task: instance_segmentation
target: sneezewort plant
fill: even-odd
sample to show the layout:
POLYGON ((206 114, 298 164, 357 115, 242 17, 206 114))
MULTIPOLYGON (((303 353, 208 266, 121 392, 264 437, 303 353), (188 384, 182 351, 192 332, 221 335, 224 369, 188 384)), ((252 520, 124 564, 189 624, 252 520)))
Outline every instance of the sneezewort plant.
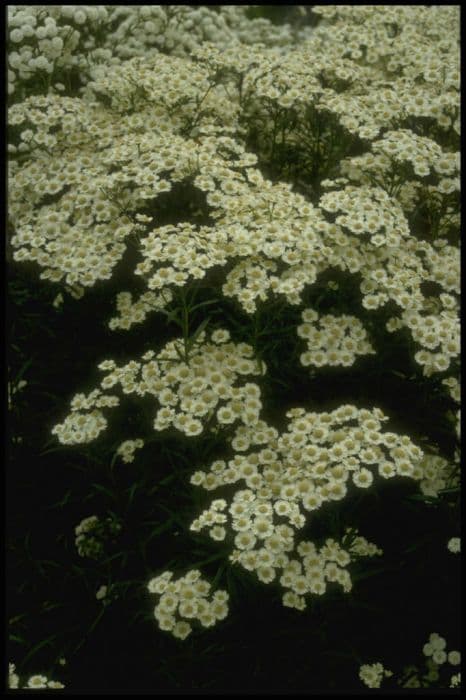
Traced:
MULTIPOLYGON (((455 6, 312 6, 316 27, 297 31, 248 16, 244 8, 171 6, 9 8, 9 229, 13 262, 31 263, 44 282, 85 303, 97 289, 109 289, 117 312, 103 321, 117 343, 147 330, 147 344, 129 357, 110 350, 99 364, 98 384, 74 395, 68 415, 52 429, 62 446, 111 444, 110 486, 94 481, 91 490, 112 498, 126 516, 147 490, 158 501, 163 483, 172 488, 172 474, 137 474, 150 450, 176 474, 177 483, 222 492, 193 519, 172 504, 159 503, 174 528, 208 533, 221 554, 206 551, 200 561, 228 558, 266 584, 279 583, 284 606, 304 610, 307 595, 322 596, 333 582, 351 590, 349 566, 355 557, 379 553, 365 539, 312 541, 313 512, 371 486, 376 471, 379 480, 413 478, 425 500, 458 488, 460 377, 459 268, 459 17, 455 6), (402 348, 414 368, 411 377, 449 403, 448 441, 420 449, 408 426, 382 431, 385 411, 343 401, 327 411, 308 406, 321 399, 310 392, 281 407, 280 383, 288 393, 332 369, 342 373, 380 361, 380 373, 390 370, 396 348, 402 348), (143 408, 113 433, 114 416, 122 415, 128 398, 143 408), (134 481, 121 491, 114 469, 134 469, 134 481), (158 322, 170 336, 160 341, 152 332, 158 322), (266 415, 273 401, 275 426, 266 415), (306 528, 304 541, 294 536, 306 528)), ((178 600, 177 579, 168 584, 178 557, 150 585, 162 598, 155 616, 160 628, 184 640, 196 615, 206 629, 227 613, 218 594, 215 613, 206 602, 178 600)), ((150 569, 146 544, 166 531, 147 503, 149 528, 140 553, 150 569)), ((80 553, 98 557, 101 544, 79 540, 80 553)), ((384 670, 366 668, 363 677, 376 685, 384 670)), ((201 573, 194 571, 187 580, 201 587, 201 573)))

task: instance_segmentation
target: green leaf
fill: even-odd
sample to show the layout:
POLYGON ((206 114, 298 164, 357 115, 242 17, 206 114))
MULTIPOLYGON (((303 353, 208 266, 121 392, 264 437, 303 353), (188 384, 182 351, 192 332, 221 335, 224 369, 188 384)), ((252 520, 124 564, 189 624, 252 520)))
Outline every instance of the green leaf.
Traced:
POLYGON ((179 517, 176 513, 166 506, 165 506, 161 504, 160 508, 169 514, 172 520, 182 527, 183 531, 185 529, 186 525, 182 518, 179 517))
POLYGON ((117 498, 115 494, 103 485, 96 483, 92 483, 92 487, 97 491, 103 493, 108 496, 111 500, 115 501, 117 498))
POLYGON ((181 326, 181 322, 179 314, 179 310, 169 311, 165 309, 159 309, 159 311, 165 315, 167 319, 168 322, 173 322, 180 326, 181 326))
POLYGON ((129 497, 128 500, 128 504, 129 506, 132 502, 134 498, 135 493, 139 486, 138 482, 135 482, 128 490, 129 497))
POLYGON ((212 300, 208 301, 202 302, 191 307, 190 306, 190 311, 193 311, 202 307, 204 307, 208 305, 217 304, 218 302, 218 300, 212 300))
POLYGON ((150 532, 149 536, 145 540, 145 544, 151 541, 154 537, 171 528, 174 522, 171 517, 169 520, 157 525, 157 527, 153 528, 150 532))
POLYGON ((31 364, 33 360, 32 356, 24 363, 19 371, 13 380, 14 384, 17 384, 21 379, 27 369, 31 364))
POLYGON ((222 574, 226 568, 228 563, 224 562, 219 566, 219 567, 211 585, 211 586, 214 591, 222 574))
POLYGON ((48 510, 62 507, 68 503, 70 499, 70 496, 72 492, 69 488, 65 494, 63 498, 55 503, 48 507, 48 510))
POLYGON ((59 446, 40 452, 39 455, 41 456, 55 452, 60 451, 62 451, 68 449, 68 446, 59 446))
POLYGON ((53 646, 53 641, 58 637, 55 633, 39 643, 29 651, 29 652, 22 660, 22 664, 26 664, 28 660, 32 658, 40 649, 46 646, 53 646))
POLYGON ((191 349, 194 344, 199 336, 206 327, 210 321, 212 319, 209 317, 205 319, 204 319, 194 333, 188 340, 188 349, 191 349))

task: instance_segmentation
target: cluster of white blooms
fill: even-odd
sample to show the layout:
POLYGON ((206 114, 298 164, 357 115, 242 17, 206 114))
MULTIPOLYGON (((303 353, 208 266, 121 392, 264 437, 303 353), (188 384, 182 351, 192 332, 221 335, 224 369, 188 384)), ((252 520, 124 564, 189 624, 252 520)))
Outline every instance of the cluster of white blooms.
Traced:
POLYGON ((159 310, 165 308, 172 300, 172 295, 170 290, 166 290, 163 296, 150 291, 144 293, 133 303, 131 292, 122 292, 118 293, 116 301, 118 316, 110 319, 108 326, 111 330, 120 329, 127 330, 136 324, 142 323, 146 318, 148 314, 155 310, 159 310))
POLYGON ((225 590, 216 590, 209 601, 211 586, 208 581, 202 578, 200 570, 190 570, 186 575, 176 580, 173 579, 173 572, 167 571, 149 581, 147 587, 150 593, 157 594, 161 598, 153 611, 160 630, 169 631, 174 636, 180 639, 185 639, 192 631, 192 622, 197 621, 205 628, 211 627, 227 616, 229 595, 225 590))
MULTIPOLYGON (((385 327, 390 332, 407 329, 415 347, 412 355, 427 377, 449 371, 441 381, 459 406, 460 295, 459 138, 460 133, 459 6, 311 6, 321 22, 311 32, 248 17, 249 6, 39 6, 8 7, 9 175, 9 225, 14 260, 36 263, 42 279, 57 283, 78 299, 86 289, 111 278, 130 245, 136 254, 134 269, 141 295, 117 292, 117 314, 108 324, 111 329, 130 329, 153 312, 165 312, 194 281, 214 279, 217 289, 251 315, 274 295, 297 307, 321 274, 336 269, 356 277, 366 311, 396 308, 385 327)), ((375 478, 409 477, 418 481, 423 495, 435 497, 444 489, 460 484, 457 466, 438 454, 426 454, 405 435, 382 430, 383 411, 346 405, 318 415, 299 408, 288 411, 289 429, 281 433, 260 419, 261 391, 247 376, 263 376, 267 369, 247 343, 232 343, 228 330, 214 330, 209 340, 202 324, 194 335, 187 334, 120 367, 111 359, 103 361, 100 388, 72 399, 70 415, 52 430, 62 444, 81 444, 96 439, 108 426, 102 409, 117 407, 121 398, 104 392, 117 386, 124 395, 154 396, 160 404, 152 427, 158 431, 174 428, 188 437, 226 427, 235 456, 192 474, 191 483, 208 491, 242 482, 228 500, 218 497, 193 522, 190 529, 233 544, 230 558, 265 582, 280 581, 284 606, 305 609, 305 594, 323 595, 330 581, 352 589, 348 565, 359 556, 376 556, 382 551, 352 531, 340 544, 328 538, 319 548, 311 541, 294 541, 309 515, 328 502, 342 500, 353 487, 369 488, 375 478)), ((161 628, 184 640, 195 618, 206 628, 227 615, 227 593, 218 590, 209 603, 210 587, 197 570, 176 581, 169 570, 149 582, 148 589, 161 597, 154 614, 161 628)), ((304 366, 352 366, 357 356, 375 352, 359 319, 346 315, 320 315, 308 307, 296 332, 309 343, 300 360, 304 366)), ((75 529, 80 556, 100 557, 104 539, 121 526, 90 516, 75 529)), ((435 634, 426 646, 435 664, 460 661, 435 634)), ((360 666, 360 680, 373 689, 390 673, 380 663, 360 666)), ((116 452, 131 463, 143 440, 124 440, 116 452)), ((34 676, 28 687, 46 687, 46 676, 34 676)))
POLYGON ((248 18, 246 6, 220 6, 215 9, 204 6, 122 6, 54 5, 20 6, 12 5, 8 7, 8 39, 10 46, 8 61, 8 92, 11 98, 20 99, 29 92, 47 94, 51 89, 60 93, 71 90, 75 81, 79 78, 79 85, 85 85, 89 79, 102 74, 109 65, 118 65, 132 57, 163 53, 185 56, 204 42, 209 41, 222 46, 260 43, 286 47, 299 37, 306 37, 306 28, 297 31, 287 24, 277 26, 262 18, 248 18))
POLYGON ((114 536, 121 530, 121 524, 111 517, 107 518, 103 521, 94 515, 83 519, 75 528, 75 543, 79 556, 95 559, 101 557, 104 551, 105 541, 114 536))
POLYGON ((424 348, 414 354, 415 361, 422 365, 424 375, 429 376, 436 372, 443 372, 449 369, 452 360, 459 358, 460 350, 460 324, 459 317, 454 313, 445 311, 438 315, 434 314, 428 314, 422 315, 414 310, 405 312, 401 315, 401 323, 410 329, 413 340, 424 348))
POLYGON ((405 114, 433 118, 444 131, 452 127, 459 132, 459 114, 456 108, 459 86, 459 28, 458 7, 394 6, 367 6, 314 6, 313 11, 326 19, 314 31, 307 45, 313 48, 316 56, 323 55, 328 61, 327 74, 350 88, 335 94, 330 91, 327 100, 329 110, 339 115, 347 130, 363 139, 375 138, 387 124, 399 122, 405 114))
POLYGON ((394 246, 403 245, 403 237, 409 236, 409 225, 400 206, 380 187, 347 185, 343 190, 328 192, 321 197, 319 206, 327 212, 333 214, 338 214, 335 219, 336 224, 356 236, 368 235, 371 245, 377 247, 384 245, 394 246))
POLYGON ((424 496, 435 497, 444 489, 459 487, 460 481, 457 459, 450 461, 438 455, 434 454, 425 453, 419 466, 418 477, 420 480, 420 489, 424 496))
POLYGON ((461 657, 460 652, 453 650, 449 652, 446 651, 446 640, 437 633, 431 633, 428 641, 423 647, 423 654, 428 657, 431 657, 435 664, 441 665, 448 661, 449 664, 454 665, 459 665, 461 661, 461 657))
POLYGON ((25 684, 20 685, 20 678, 16 671, 16 665, 13 663, 9 663, 8 683, 7 687, 10 689, 62 689, 66 686, 58 681, 51 680, 46 676, 42 674, 35 674, 29 677, 25 684))
POLYGON ((449 377, 443 380, 442 379, 442 384, 446 386, 448 390, 449 395, 455 402, 460 403, 461 399, 461 389, 459 380, 455 377, 449 377))
MULTIPOLYGON (((362 538, 356 538, 349 553, 335 543, 328 544, 320 552, 311 577, 306 567, 307 555, 318 556, 312 543, 302 543, 296 548, 303 562, 292 561, 289 554, 295 547, 295 533, 305 526, 307 513, 318 510, 325 502, 341 500, 347 495, 350 483, 359 488, 369 488, 374 480, 373 468, 383 477, 406 476, 416 479, 424 477, 420 464, 424 454, 408 437, 391 432, 382 432, 382 423, 387 419, 380 409, 359 409, 351 405, 344 405, 331 412, 308 413, 303 409, 293 409, 286 414, 291 419, 288 432, 279 435, 277 430, 261 422, 258 428, 256 442, 253 428, 246 434, 237 430, 233 440, 241 452, 258 443, 267 443, 267 447, 244 454, 237 454, 229 461, 215 460, 207 471, 198 470, 191 476, 191 483, 210 491, 224 485, 245 482, 246 488, 238 488, 229 504, 225 499, 217 499, 191 523, 191 530, 198 532, 207 529, 213 540, 231 539, 235 547, 230 559, 257 574, 260 581, 269 582, 276 578, 278 569, 284 569, 280 581, 285 588, 299 576, 299 591, 292 588, 293 595, 325 592, 325 580, 339 581, 345 590, 351 590, 350 573, 337 568, 335 561, 341 566, 348 564, 352 556, 373 556, 381 552, 362 538), (332 552, 333 565, 323 560, 329 547, 332 552)), ((300 598, 297 605, 305 604, 300 598)))
MULTIPOLYGON (((204 331, 199 334, 196 344, 190 347, 188 355, 186 345, 180 340, 171 341, 157 354, 153 351, 146 352, 139 361, 133 360, 119 368, 113 360, 105 360, 99 364, 99 369, 108 371, 100 383, 103 390, 120 385, 123 394, 136 394, 140 396, 155 396, 161 406, 156 415, 153 428, 159 432, 172 426, 188 436, 195 436, 203 432, 206 423, 215 416, 219 425, 229 425, 238 421, 250 426, 257 423, 262 406, 259 386, 250 382, 234 385, 246 375, 262 375, 266 370, 264 362, 261 368, 253 356, 253 349, 249 344, 229 342, 229 331, 218 329, 211 333, 211 342, 205 342, 206 335, 204 331)), ((87 405, 82 394, 74 397, 71 404, 73 413, 65 419, 64 423, 54 427, 53 431, 61 442, 70 443, 85 442, 95 437, 96 427, 90 435, 89 425, 95 425, 95 410, 88 413, 79 413, 77 409, 90 408, 90 399, 94 405, 116 406, 119 402, 118 397, 102 395, 101 390, 94 390, 87 398, 87 405)), ((100 432, 107 426, 107 420, 101 416, 98 426, 100 432)))
POLYGON ((383 554, 383 550, 379 548, 373 543, 369 542, 366 538, 357 534, 353 529, 347 527, 346 533, 350 538, 350 542, 347 546, 351 555, 356 556, 370 556, 368 557, 379 556, 383 554))
MULTIPOLYGON (((457 178, 458 152, 442 149, 436 141, 403 126, 407 108, 418 118, 433 118, 445 130, 457 111, 458 91, 454 76, 439 82, 434 69, 441 57, 443 68, 454 75, 457 46, 455 10, 416 8, 399 11, 408 22, 424 27, 429 38, 427 55, 425 36, 404 28, 393 36, 387 28, 397 21, 390 8, 363 11, 364 31, 359 25, 361 15, 344 10, 325 15, 325 20, 309 39, 279 56, 262 46, 231 47, 221 51, 210 41, 192 52, 192 59, 167 53, 152 57, 131 46, 133 28, 138 26, 138 37, 159 26, 191 26, 193 8, 136 8, 109 8, 108 13, 128 39, 124 47, 134 58, 98 71, 88 85, 88 101, 63 98, 19 103, 11 109, 10 123, 24 126, 22 145, 31 158, 20 166, 12 162, 12 192, 15 259, 34 260, 45 269, 41 276, 87 287, 109 276, 123 253, 126 239, 145 230, 141 222, 146 204, 184 178, 193 177, 194 188, 206 193, 215 227, 187 222, 155 228, 142 241, 144 260, 135 269, 153 290, 187 283, 191 278, 202 278, 210 267, 238 259, 222 287, 224 294, 235 297, 249 314, 273 292, 283 294, 291 305, 299 303, 304 286, 315 281, 317 274, 332 264, 362 274, 363 306, 374 310, 392 298, 404 310, 418 312, 426 302, 419 285, 430 278, 451 291, 458 289, 457 249, 449 245, 435 252, 430 243, 416 251, 404 209, 406 196, 413 207, 427 169, 441 177, 457 178), (320 116, 337 115, 341 126, 367 140, 376 137, 388 121, 394 127, 373 144, 373 152, 360 157, 373 158, 371 176, 381 167, 415 167, 408 187, 397 177, 388 191, 383 180, 342 187, 345 177, 329 181, 341 188, 320 197, 321 213, 283 183, 271 185, 253 165, 258 157, 243 150, 240 116, 272 111, 275 104, 303 125, 310 105, 320 116), (53 173, 56 150, 66 156, 72 172, 53 173), (38 207, 44 194, 63 193, 57 202, 38 207), (104 95, 122 115, 118 122, 102 102, 104 95), (221 124, 228 124, 235 138, 227 138, 221 124), (402 57, 395 70, 391 57, 394 51, 402 57), (418 52, 413 70, 412 41, 418 52), (330 225, 323 216, 335 219, 330 225), (404 79, 395 78, 400 69, 404 79)), ((447 369, 457 341, 457 329, 441 328, 446 340, 435 354, 424 348, 418 358, 427 373, 447 369)), ((109 322, 112 327, 127 327, 143 319, 154 297, 142 297, 131 310, 125 295, 123 318, 109 322)), ((357 157, 341 164, 342 174, 354 173, 357 157)), ((455 213, 442 203, 439 227, 455 213)), ((225 16, 231 11, 223 8, 214 15, 225 16)), ((291 134, 301 143, 298 127, 291 134)), ((338 135, 329 132, 328 143, 338 135)))
POLYGON ((384 668, 382 663, 378 662, 371 664, 362 664, 359 671, 359 677, 364 684, 370 688, 380 688, 383 678, 393 676, 392 672, 384 668))
MULTIPOLYGON (((429 639, 424 645, 422 650, 425 657, 425 673, 416 665, 407 666, 398 681, 398 685, 404 688, 413 688, 430 687, 439 681, 440 676, 439 667, 447 663, 453 666, 458 666, 461 662, 461 655, 459 651, 455 650, 447 652, 446 648, 447 644, 445 638, 434 632, 429 635, 429 639)), ((450 680, 450 687, 455 687, 460 684, 460 674, 454 674, 450 680)))
MULTIPOLYGON (((339 181, 343 182, 347 179, 367 186, 373 183, 387 190, 398 199, 405 212, 412 213, 420 196, 424 197, 427 203, 438 204, 451 219, 453 213, 450 194, 460 190, 459 171, 460 163, 459 152, 444 151, 435 141, 426 137, 422 137, 409 130, 402 129, 386 132, 382 138, 372 143, 372 151, 362 155, 342 160, 340 164, 341 177, 339 181), (400 179, 397 175, 401 168, 405 179, 394 187, 386 184, 400 179), (412 175, 407 173, 404 166, 408 161, 414 169, 412 175), (436 178, 437 184, 431 184, 436 178)), ((449 229, 443 225, 446 221, 443 216, 438 223, 437 236, 442 236, 449 229)))
POLYGON ((122 459, 122 461, 126 463, 130 463, 134 461, 135 455, 136 450, 141 449, 144 445, 144 441, 141 439, 137 439, 135 440, 127 440, 120 444, 116 452, 122 459))
POLYGON ((63 423, 55 425, 52 429, 52 434, 56 435, 59 441, 63 444, 78 444, 87 443, 97 438, 101 432, 105 430, 107 426, 107 421, 100 408, 105 407, 107 408, 119 405, 119 398, 116 396, 103 394, 98 388, 87 395, 82 394, 78 394, 71 400, 71 414, 66 417, 63 423))
POLYGON ((458 537, 453 537, 448 541, 447 546, 448 550, 453 553, 459 553, 461 550, 461 539, 458 537))
POLYGON ((347 315, 335 316, 329 314, 320 316, 315 310, 307 308, 302 313, 302 320, 305 322, 297 327, 297 333, 299 337, 306 339, 309 349, 300 356, 301 365, 319 367, 326 365, 335 366, 349 366, 353 365, 358 355, 374 354, 375 352, 367 337, 367 333, 357 317, 347 315))

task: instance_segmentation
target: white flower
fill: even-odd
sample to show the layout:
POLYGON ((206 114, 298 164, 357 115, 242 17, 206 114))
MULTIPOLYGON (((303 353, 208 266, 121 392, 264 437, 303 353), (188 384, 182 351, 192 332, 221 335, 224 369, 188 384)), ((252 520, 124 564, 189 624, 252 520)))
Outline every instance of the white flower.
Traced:
POLYGON ((432 659, 436 664, 440 665, 444 663, 447 659, 447 655, 445 651, 443 650, 438 649, 434 651, 432 655, 432 659))
POLYGON ((461 541, 459 537, 452 537, 448 542, 447 547, 450 552, 455 553, 460 553, 461 543, 461 541))
POLYGON ((359 672, 359 676, 363 683, 370 688, 379 688, 383 679, 384 675, 387 676, 392 675, 390 671, 384 669, 383 665, 379 662, 370 665, 368 664, 361 665, 359 672))
POLYGON ((103 585, 101 585, 96 594, 96 598, 97 600, 101 600, 105 598, 107 594, 107 590, 108 590, 107 586, 103 585))
POLYGON ((447 658, 448 662, 452 665, 459 665, 461 662, 461 655, 459 651, 458 651, 453 650, 448 653, 447 658))
POLYGON ((84 24, 86 21, 86 13, 81 10, 77 10, 74 14, 73 18, 76 23, 79 24, 84 24))
POLYGON ((47 682, 48 680, 46 676, 38 675, 32 675, 27 682, 27 687, 32 688, 46 688, 47 686, 47 682))

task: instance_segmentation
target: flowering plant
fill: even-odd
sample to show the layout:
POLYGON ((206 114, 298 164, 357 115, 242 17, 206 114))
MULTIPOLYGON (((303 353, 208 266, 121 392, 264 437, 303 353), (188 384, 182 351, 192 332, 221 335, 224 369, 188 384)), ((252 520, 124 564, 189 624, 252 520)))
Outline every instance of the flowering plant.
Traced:
MULTIPOLYGON (((280 21, 268 6, 56 6, 8 7, 8 252, 12 302, 20 330, 12 322, 10 414, 31 446, 14 439, 13 464, 25 448, 57 469, 49 512, 72 516, 56 541, 56 561, 36 553, 38 574, 46 580, 63 568, 63 589, 90 610, 85 629, 69 606, 70 641, 57 634, 33 644, 23 663, 45 648, 77 659, 91 633, 125 605, 135 614, 121 628, 150 624, 158 655, 190 668, 191 658, 215 655, 208 635, 228 635, 245 599, 272 605, 285 626, 298 618, 311 621, 328 605, 315 647, 322 662, 342 608, 347 615, 364 595, 364 578, 380 573, 427 570, 430 561, 413 521, 403 532, 415 542, 407 548, 395 538, 397 520, 416 513, 439 538, 439 558, 460 551, 456 536, 460 479, 460 186, 459 15, 457 6, 293 6, 280 21), (20 285, 42 309, 28 317, 20 285), (34 337, 37 356, 26 357, 34 337), (160 597, 151 610, 148 592, 160 597), (425 558, 413 565, 418 549, 425 558)), ((360 663, 359 680, 374 689, 393 674, 381 664, 360 663)), ((32 559, 29 534, 11 547, 19 570, 32 559)), ((179 687, 166 661, 146 683, 179 687)), ((445 652, 436 636, 426 646, 434 664, 443 664, 445 652)), ((27 688, 62 687, 46 675, 32 675, 27 688)), ((11 664, 9 687, 19 687, 19 675, 11 664)), ((26 645, 22 626, 12 640, 26 645)))

